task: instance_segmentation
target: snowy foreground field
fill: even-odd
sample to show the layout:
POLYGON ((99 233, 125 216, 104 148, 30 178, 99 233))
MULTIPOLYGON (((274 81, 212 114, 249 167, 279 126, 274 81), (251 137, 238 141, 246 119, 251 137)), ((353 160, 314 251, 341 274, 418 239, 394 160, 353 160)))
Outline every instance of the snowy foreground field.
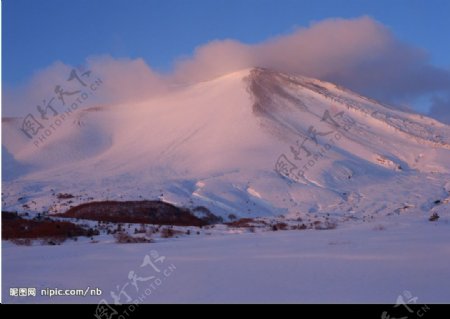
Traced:
POLYGON ((141 303, 243 303, 248 302, 265 303, 269 302, 306 303, 396 303, 398 297, 408 291, 422 303, 450 302, 450 227, 448 215, 434 223, 418 216, 393 216, 380 222, 354 224, 348 223, 333 230, 282 231, 255 233, 203 235, 196 237, 160 240, 147 244, 117 244, 106 240, 92 245, 88 240, 68 243, 60 246, 43 246, 21 247, 3 241, 3 300, 8 303, 75 303, 97 303, 104 298, 109 304, 115 304, 110 291, 116 292, 124 287, 125 294, 120 295, 120 302, 126 302, 128 297, 141 303), (51 297, 39 296, 39 288, 84 289, 88 287, 102 289, 102 296, 75 297, 51 297), (38 287, 37 297, 9 297, 9 287, 38 287), (128 274, 134 270, 137 287, 133 286, 128 274), (144 262, 146 255, 152 261, 155 268, 144 262))

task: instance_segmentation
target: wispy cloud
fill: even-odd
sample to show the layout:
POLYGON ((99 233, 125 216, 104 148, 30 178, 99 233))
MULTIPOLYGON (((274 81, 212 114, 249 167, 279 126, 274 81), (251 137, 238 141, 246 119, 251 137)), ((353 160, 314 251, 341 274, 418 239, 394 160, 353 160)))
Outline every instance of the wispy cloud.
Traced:
POLYGON ((436 96, 432 98, 432 102, 430 111, 430 115, 435 118, 441 121, 442 122, 450 124, 450 95, 446 95, 448 96, 436 96))
MULTIPOLYGON (((438 119, 450 121, 447 117, 440 116, 450 113, 449 103, 436 96, 450 96, 450 70, 436 67, 432 65, 426 51, 402 42, 386 27, 368 16, 355 19, 332 19, 312 24, 309 28, 299 28, 291 34, 279 36, 254 45, 248 45, 231 39, 214 41, 198 47, 193 56, 174 61, 174 71, 170 74, 160 74, 154 71, 142 59, 128 60, 117 60, 110 57, 87 58, 87 66, 104 79, 105 84, 98 98, 109 103, 143 99, 167 90, 173 83, 191 83, 216 77, 220 75, 245 68, 258 66, 266 67, 285 72, 301 74, 335 82, 361 93, 392 104, 406 104, 424 95, 435 96, 431 109, 431 115, 441 114, 438 119)), ((47 69, 37 73, 30 81, 27 86, 6 91, 4 105, 7 113, 30 103, 37 103, 44 93, 58 82, 64 81, 69 67, 61 63, 56 63, 47 69)))

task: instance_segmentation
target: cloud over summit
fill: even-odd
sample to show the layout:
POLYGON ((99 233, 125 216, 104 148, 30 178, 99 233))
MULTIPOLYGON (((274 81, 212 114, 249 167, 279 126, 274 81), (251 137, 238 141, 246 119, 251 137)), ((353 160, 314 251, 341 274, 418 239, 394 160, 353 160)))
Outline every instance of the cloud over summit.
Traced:
MULTIPOLYGON (((369 17, 366 16, 354 19, 330 19, 315 23, 306 28, 298 28, 292 33, 271 38, 261 43, 249 45, 232 39, 215 40, 196 48, 192 56, 175 61, 172 72, 168 74, 161 74, 155 71, 141 59, 114 59, 110 57, 87 58, 87 67, 104 79, 105 85, 102 89, 101 99, 111 103, 143 99, 170 88, 174 83, 191 83, 207 80, 233 71, 256 66, 269 68, 288 73, 300 74, 334 82, 368 96, 393 104, 407 104, 422 96, 434 96, 434 107, 441 113, 450 112, 448 103, 444 103, 440 96, 450 96, 450 70, 433 66, 425 51, 402 42, 385 26, 369 17)), ((47 85, 51 89, 66 66, 61 63, 57 63, 34 76, 25 88, 6 91, 4 107, 8 111, 20 104, 20 100, 32 95, 32 100, 39 96, 36 91, 41 91, 47 85)))

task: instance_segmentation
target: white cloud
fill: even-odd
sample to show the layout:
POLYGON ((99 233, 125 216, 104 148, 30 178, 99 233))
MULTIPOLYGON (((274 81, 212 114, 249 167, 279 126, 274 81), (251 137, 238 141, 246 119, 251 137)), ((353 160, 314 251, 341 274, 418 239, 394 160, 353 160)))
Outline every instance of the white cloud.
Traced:
MULTIPOLYGON (((389 103, 405 104, 422 95, 450 94, 450 71, 431 65, 425 51, 402 42, 395 37, 389 29, 367 16, 355 19, 331 19, 316 23, 307 28, 301 28, 290 34, 276 37, 255 45, 249 45, 233 40, 216 40, 196 48, 194 56, 175 61, 173 73, 168 75, 159 74, 151 69, 142 59, 128 60, 117 60, 110 57, 87 58, 87 67, 104 80, 104 85, 98 98, 109 103, 143 99, 165 90, 174 82, 196 82, 216 77, 226 73, 250 67, 261 66, 285 72, 301 74, 335 82, 361 93, 389 103)), ((4 107, 5 114, 38 103, 47 92, 51 93, 55 84, 65 81, 70 67, 58 62, 33 76, 27 86, 6 91, 4 107)))

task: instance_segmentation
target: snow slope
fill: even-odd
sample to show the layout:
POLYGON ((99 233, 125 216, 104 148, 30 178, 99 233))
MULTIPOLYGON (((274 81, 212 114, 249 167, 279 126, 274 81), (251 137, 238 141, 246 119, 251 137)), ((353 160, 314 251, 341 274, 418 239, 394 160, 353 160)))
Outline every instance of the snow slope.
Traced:
POLYGON ((19 130, 22 119, 3 119, 3 170, 6 177, 3 181, 3 209, 25 211, 24 204, 32 211, 62 212, 65 208, 57 206, 51 194, 62 192, 76 195, 81 203, 89 197, 96 199, 159 199, 185 206, 204 205, 214 213, 225 218, 231 213, 239 217, 272 216, 283 215, 291 219, 308 214, 329 214, 338 220, 361 219, 413 211, 429 214, 435 208, 434 201, 448 199, 449 193, 445 187, 450 175, 450 127, 420 115, 398 111, 329 83, 300 76, 292 76, 263 69, 247 69, 206 82, 175 88, 172 92, 139 103, 107 106, 78 110, 38 147, 19 130))

